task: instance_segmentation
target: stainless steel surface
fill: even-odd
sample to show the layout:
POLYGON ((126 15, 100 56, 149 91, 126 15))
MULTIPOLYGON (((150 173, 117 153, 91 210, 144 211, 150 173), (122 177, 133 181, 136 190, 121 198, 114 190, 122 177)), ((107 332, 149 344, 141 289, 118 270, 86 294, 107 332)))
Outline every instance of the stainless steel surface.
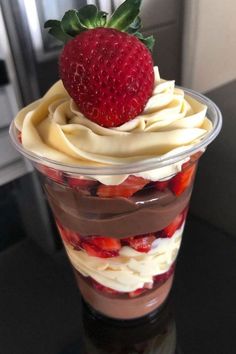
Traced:
POLYGON ((40 95, 39 88, 37 80, 36 67, 34 58, 34 54, 28 24, 26 20, 26 15, 23 0, 2 0, 1 2, 4 20, 8 35, 10 43, 16 71, 18 79, 21 95, 22 93, 22 105, 30 102, 40 95))
POLYGON ((44 61, 54 57, 58 55, 58 51, 61 47, 61 43, 53 38, 52 36, 48 35, 48 31, 44 30, 43 26, 45 22, 49 19, 61 19, 63 15, 68 9, 73 8, 79 8, 82 6, 86 5, 86 0, 59 0, 55 1, 41 0, 23 0, 23 4, 25 11, 26 17, 30 32, 31 40, 33 45, 33 49, 36 57, 38 61, 44 61))
POLYGON ((10 141, 8 130, 10 123, 17 112, 21 104, 21 97, 16 73, 13 59, 5 25, 3 19, 1 8, 0 6, 0 31, 1 35, 0 50, 0 57, 3 61, 5 65, 7 80, 2 82, 0 89, 0 186, 9 182, 25 174, 26 172, 31 170, 31 168, 17 152, 13 147, 10 141))
MULTIPOLYGON (((78 8, 86 4, 95 4, 100 8, 110 13, 123 1, 121 0, 23 0, 2 0, 5 19, 11 43, 23 99, 23 104, 26 104, 36 99, 46 92, 49 87, 58 79, 57 63, 61 45, 43 29, 43 25, 46 20, 50 18, 62 18, 64 11, 72 7, 78 8)), ((144 27, 144 31, 154 33, 157 38, 156 46, 157 54, 154 55, 154 63, 163 66, 164 70, 160 67, 162 76, 176 79, 180 84, 181 36, 181 22, 182 0, 177 1, 171 0, 145 0, 142 4, 141 10, 144 27), (167 40, 164 32, 167 32, 167 40), (171 30, 173 35, 169 36, 171 30)))

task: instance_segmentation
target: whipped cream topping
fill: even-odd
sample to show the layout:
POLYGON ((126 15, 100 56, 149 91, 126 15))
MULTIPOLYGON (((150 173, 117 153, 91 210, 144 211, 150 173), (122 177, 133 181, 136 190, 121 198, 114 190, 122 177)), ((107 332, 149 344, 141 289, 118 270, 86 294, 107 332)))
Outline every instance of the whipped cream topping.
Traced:
MULTIPOLYGON (((185 95, 183 90, 176 88, 174 81, 166 81, 160 78, 158 68, 154 66, 155 78, 154 90, 142 114, 117 128, 104 128, 86 118, 79 110, 64 88, 62 82, 58 81, 42 98, 21 110, 15 118, 15 125, 22 133, 22 141, 23 147, 41 157, 45 157, 61 163, 70 164, 86 167, 95 167, 120 165, 139 161, 160 156, 164 157, 184 151, 198 142, 211 130, 212 124, 206 116, 207 107, 189 96, 185 95)), ((153 180, 159 180, 170 176, 180 171, 185 159, 179 163, 153 170, 135 174, 153 180)), ((128 175, 120 176, 91 176, 105 184, 118 184, 125 180, 128 175)))
POLYGON ((121 292, 128 292, 133 291, 139 288, 143 288, 145 283, 153 283, 153 276, 167 272, 175 260, 176 259, 181 242, 183 229, 184 225, 178 230, 177 230, 171 238, 160 238, 154 241, 152 245, 152 249, 147 253, 141 253, 128 246, 123 246, 120 251, 118 257, 110 258, 102 258, 89 256, 84 250, 76 251, 68 244, 64 243, 67 253, 72 264, 76 270, 86 277, 90 276, 91 277, 101 284, 105 286, 121 292))

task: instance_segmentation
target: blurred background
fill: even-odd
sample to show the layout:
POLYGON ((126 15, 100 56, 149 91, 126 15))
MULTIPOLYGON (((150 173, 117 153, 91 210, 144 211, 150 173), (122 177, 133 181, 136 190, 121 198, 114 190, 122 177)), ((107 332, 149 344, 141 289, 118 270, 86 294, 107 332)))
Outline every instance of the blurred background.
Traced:
MULTIPOLYGON (((142 10, 143 32, 147 34, 154 34, 156 41, 154 52, 154 61, 159 67, 161 76, 166 79, 175 79, 176 83, 204 93, 215 101, 222 111, 224 119, 224 128, 219 138, 213 143, 208 152, 202 159, 193 196, 191 211, 194 215, 213 224, 222 230, 236 235, 236 220, 232 206, 236 195, 232 180, 236 172, 236 143, 234 138, 236 103, 235 97, 236 83, 236 24, 233 16, 236 12, 236 0, 184 0, 143 0, 142 10)), ((43 23, 50 18, 61 18, 66 9, 83 7, 86 3, 98 5, 101 9, 110 12, 123 1, 116 0, 0 0, 0 107, 1 111, 0 128, 0 251, 26 237, 32 238, 48 253, 54 252, 60 247, 52 235, 56 236, 56 231, 47 204, 42 195, 38 181, 30 165, 23 160, 11 145, 8 136, 9 124, 19 109, 23 106, 40 97, 58 78, 57 63, 61 45, 43 30, 43 23)))

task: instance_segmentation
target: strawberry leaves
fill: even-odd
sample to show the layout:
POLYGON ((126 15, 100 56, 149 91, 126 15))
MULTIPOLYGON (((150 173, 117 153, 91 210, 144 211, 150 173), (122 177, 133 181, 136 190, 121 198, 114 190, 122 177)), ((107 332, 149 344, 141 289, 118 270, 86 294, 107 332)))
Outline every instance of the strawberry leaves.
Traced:
POLYGON ((45 22, 44 27, 45 28, 50 28, 48 33, 55 37, 56 39, 65 43, 73 38, 68 34, 65 32, 61 26, 61 21, 55 20, 49 20, 45 22))
POLYGON ((66 12, 61 21, 55 20, 49 20, 45 23, 44 28, 49 28, 49 33, 59 40, 65 43, 72 39, 82 32, 91 29, 99 27, 113 28, 130 34, 136 36, 151 52, 154 44, 154 40, 153 36, 145 37, 139 32, 141 28, 141 20, 139 16, 140 8, 142 0, 126 0, 117 8, 107 22, 107 13, 103 11, 99 11, 95 5, 87 5, 77 10, 73 9, 66 12))
POLYGON ((135 35, 150 51, 152 51, 155 43, 155 39, 154 39, 153 35, 146 37, 144 37, 142 33, 138 32, 136 32, 135 35))
POLYGON ((73 9, 66 12, 63 17, 61 21, 55 20, 49 20, 44 24, 44 28, 50 28, 49 33, 59 40, 65 43, 69 40, 73 39, 75 37, 83 31, 94 28, 99 27, 105 27, 107 20, 107 13, 103 11, 98 11, 97 7, 93 5, 87 5, 78 10, 73 9))
POLYGON ((96 19, 97 27, 105 27, 107 21, 107 17, 108 13, 103 11, 98 11, 96 19))
POLYGON ((87 28, 86 27, 82 25, 82 24, 78 15, 78 11, 76 10, 68 10, 64 15, 61 22, 61 26, 64 32, 72 36, 72 37, 76 35, 83 30, 87 28))
POLYGON ((130 25, 126 31, 127 33, 134 34, 138 32, 141 28, 141 19, 138 15, 135 19, 130 25))
POLYGON ((125 31, 133 22, 136 18, 138 15, 140 11, 141 0, 127 0, 124 2, 118 7, 109 20, 106 27, 113 28, 117 29, 121 31, 125 31))
POLYGON ((97 7, 94 5, 87 5, 78 10, 78 16, 81 23, 83 27, 88 29, 95 28, 97 19, 98 11, 97 7))

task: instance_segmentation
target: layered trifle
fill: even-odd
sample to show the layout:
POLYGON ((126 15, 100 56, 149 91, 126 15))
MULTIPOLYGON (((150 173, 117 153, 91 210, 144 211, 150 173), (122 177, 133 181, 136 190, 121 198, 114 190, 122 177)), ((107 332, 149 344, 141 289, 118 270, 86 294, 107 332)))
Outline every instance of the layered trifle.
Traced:
POLYGON ((60 73, 62 80, 57 82, 42 98, 20 111, 11 127, 11 135, 17 149, 31 160, 38 171, 69 259, 71 263, 82 295, 86 302, 101 314, 118 319, 132 319, 144 316, 161 307, 171 288, 177 256, 180 245, 198 161, 206 146, 218 134, 220 127, 220 114, 214 104, 198 94, 175 87, 174 81, 161 80, 158 68, 154 67, 149 49, 145 45, 152 46, 152 38, 144 38, 138 31, 139 22, 137 18, 140 2, 126 0, 108 21, 104 22, 107 15, 91 5, 78 11, 67 12, 61 22, 55 20, 45 24, 53 34, 66 35, 66 43, 60 58, 60 73), (97 26, 91 28, 92 17, 97 26), (85 14, 91 19, 86 23, 85 14), (210 119, 206 117, 207 107, 210 119), (132 21, 129 28, 127 21, 132 21))

